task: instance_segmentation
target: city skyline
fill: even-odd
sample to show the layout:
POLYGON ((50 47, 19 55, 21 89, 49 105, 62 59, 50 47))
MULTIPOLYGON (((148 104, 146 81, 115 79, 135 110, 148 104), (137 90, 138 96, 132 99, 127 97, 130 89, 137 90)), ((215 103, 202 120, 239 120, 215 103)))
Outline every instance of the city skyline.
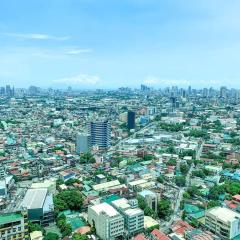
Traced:
POLYGON ((175 85, 186 88, 189 84, 195 88, 226 86, 240 88, 238 65, 240 49, 238 39, 240 35, 238 27, 240 20, 238 12, 240 3, 236 1, 186 1, 182 2, 174 0, 168 1, 145 0, 133 1, 92 1, 83 0, 38 1, 31 2, 26 0, 21 1, 2 1, 0 11, 0 87, 8 84, 18 87, 27 87, 31 85, 42 87, 64 88, 71 86, 77 89, 92 89, 101 88, 114 89, 122 86, 137 87, 142 83, 157 89, 175 85))

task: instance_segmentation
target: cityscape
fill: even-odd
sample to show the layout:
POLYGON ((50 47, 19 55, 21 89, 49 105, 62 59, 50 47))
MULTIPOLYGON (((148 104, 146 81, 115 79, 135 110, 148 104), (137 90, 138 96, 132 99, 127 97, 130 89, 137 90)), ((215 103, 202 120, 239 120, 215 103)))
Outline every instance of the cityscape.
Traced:
POLYGON ((240 1, 233 0, 38 0, 0 0, 0 240, 240 240, 240 44, 240 1))
POLYGON ((240 235, 239 223, 240 219, 240 172, 238 168, 240 159, 239 145, 240 113, 240 91, 223 87, 219 89, 210 88, 195 89, 190 86, 185 89, 174 86, 156 90, 143 84, 137 89, 123 87, 116 90, 74 91, 71 87, 64 90, 42 89, 33 85, 26 89, 19 89, 12 86, 1 87, 0 104, 0 157, 1 233, 1 239, 160 239, 238 239, 240 235))

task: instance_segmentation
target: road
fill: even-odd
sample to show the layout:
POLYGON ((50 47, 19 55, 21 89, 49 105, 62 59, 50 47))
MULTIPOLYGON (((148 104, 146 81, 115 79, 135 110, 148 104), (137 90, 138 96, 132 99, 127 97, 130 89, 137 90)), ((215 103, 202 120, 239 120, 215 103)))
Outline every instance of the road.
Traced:
POLYGON ((194 164, 192 164, 186 176, 186 182, 185 187, 183 187, 179 188, 178 196, 174 206, 173 212, 169 221, 164 227, 165 228, 161 228, 161 231, 165 232, 169 232, 168 231, 170 227, 174 221, 181 218, 180 213, 180 205, 183 198, 183 194, 189 186, 190 184, 190 180, 191 174, 194 168, 194 164))
POLYGON ((197 151, 196 156, 196 160, 200 160, 201 154, 202 154, 203 144, 204 144, 202 141, 197 151))
POLYGON ((110 151, 113 151, 117 149, 115 148, 117 148, 123 144, 127 141, 131 139, 135 139, 136 134, 142 133, 143 132, 147 129, 155 125, 158 122, 151 122, 145 126, 137 131, 133 133, 133 134, 126 138, 119 140, 115 145, 111 147, 110 151))

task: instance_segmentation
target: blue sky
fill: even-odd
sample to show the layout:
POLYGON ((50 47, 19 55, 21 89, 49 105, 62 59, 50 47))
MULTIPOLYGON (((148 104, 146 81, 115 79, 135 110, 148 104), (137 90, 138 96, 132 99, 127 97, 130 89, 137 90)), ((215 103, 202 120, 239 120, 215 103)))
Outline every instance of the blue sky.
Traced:
POLYGON ((235 0, 33 0, 1 0, 0 5, 0 86, 9 83, 17 87, 33 85, 44 87, 61 87, 72 86, 76 88, 114 88, 122 86, 136 87, 143 83, 157 88, 174 85, 185 87, 189 85, 196 87, 221 86, 240 87, 240 1, 235 0))

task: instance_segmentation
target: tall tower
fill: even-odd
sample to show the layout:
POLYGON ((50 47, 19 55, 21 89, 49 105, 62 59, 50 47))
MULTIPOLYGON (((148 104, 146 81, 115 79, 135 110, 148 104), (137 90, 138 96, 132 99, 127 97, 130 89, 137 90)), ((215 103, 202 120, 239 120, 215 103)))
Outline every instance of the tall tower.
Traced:
POLYGON ((91 145, 91 135, 86 133, 79 133, 78 135, 77 133, 76 142, 76 151, 79 155, 81 153, 85 153, 89 152, 91 145))
POLYGON ((134 129, 135 129, 135 112, 133 111, 128 111, 127 122, 127 126, 129 130, 134 129))
POLYGON ((108 120, 103 120, 101 121, 94 121, 90 122, 89 127, 89 133, 91 136, 91 146, 97 146, 100 148, 108 148, 110 145, 111 133, 111 129, 110 124, 108 120))

